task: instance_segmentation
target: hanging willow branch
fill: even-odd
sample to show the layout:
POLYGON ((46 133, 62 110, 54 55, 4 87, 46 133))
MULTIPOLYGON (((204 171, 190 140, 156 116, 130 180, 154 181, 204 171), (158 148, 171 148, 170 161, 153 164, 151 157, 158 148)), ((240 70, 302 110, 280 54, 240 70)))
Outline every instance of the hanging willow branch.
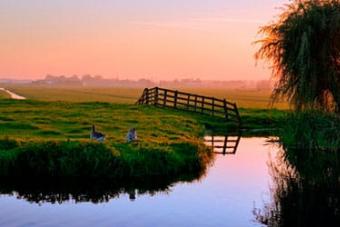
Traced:
POLYGON ((277 82, 272 94, 273 103, 282 98, 287 98, 291 105, 298 110, 307 109, 323 109, 327 111, 333 111, 340 112, 340 0, 328 0, 324 1, 316 0, 296 0, 285 6, 283 11, 278 20, 271 24, 260 28, 259 33, 265 36, 264 38, 255 42, 261 46, 255 56, 258 59, 263 59, 271 62, 274 77, 277 82))

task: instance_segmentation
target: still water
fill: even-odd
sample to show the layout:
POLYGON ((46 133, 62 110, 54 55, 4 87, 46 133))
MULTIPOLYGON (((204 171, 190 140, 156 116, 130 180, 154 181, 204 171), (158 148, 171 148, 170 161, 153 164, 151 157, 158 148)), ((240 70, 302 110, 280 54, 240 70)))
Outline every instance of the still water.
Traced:
MULTIPOLYGON (((255 219, 254 209, 263 207, 271 199, 270 188, 273 182, 270 174, 268 162, 276 157, 280 148, 276 145, 268 142, 268 138, 242 138, 238 141, 231 138, 235 145, 227 146, 232 150, 224 154, 216 154, 212 166, 208 168, 206 174, 199 179, 191 182, 180 182, 174 183, 161 190, 146 190, 138 193, 137 189, 120 190, 113 196, 108 196, 106 200, 93 202, 85 199, 80 202, 71 195, 66 195, 60 203, 52 203, 46 200, 46 196, 35 191, 35 198, 22 192, 17 192, 15 187, 0 195, 0 226, 172 226, 261 226, 255 219)), ((216 152, 223 153, 223 138, 214 137, 216 152)), ((207 144, 212 143, 212 138, 207 138, 207 144)))

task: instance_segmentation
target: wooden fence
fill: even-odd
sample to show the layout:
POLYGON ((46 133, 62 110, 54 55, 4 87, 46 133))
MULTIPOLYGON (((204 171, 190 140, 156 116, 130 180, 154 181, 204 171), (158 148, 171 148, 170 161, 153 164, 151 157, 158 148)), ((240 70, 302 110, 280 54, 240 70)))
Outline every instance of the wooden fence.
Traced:
POLYGON ((214 153, 226 155, 231 154, 235 154, 237 150, 241 137, 240 135, 236 136, 206 136, 204 141, 207 146, 211 147, 214 151, 214 153))
POLYGON ((156 87, 151 89, 145 88, 142 95, 137 102, 137 104, 154 105, 160 107, 166 107, 183 110, 191 111, 216 117, 221 117, 229 121, 234 122, 241 126, 241 121, 238 109, 236 104, 226 101, 226 99, 220 99, 194 94, 182 92, 175 90, 170 90, 156 87))

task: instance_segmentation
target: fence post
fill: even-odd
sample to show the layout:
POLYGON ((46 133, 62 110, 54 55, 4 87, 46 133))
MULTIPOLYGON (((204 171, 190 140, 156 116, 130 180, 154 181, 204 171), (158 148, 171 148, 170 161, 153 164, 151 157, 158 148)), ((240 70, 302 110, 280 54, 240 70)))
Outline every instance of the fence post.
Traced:
POLYGON ((197 95, 195 95, 195 103, 194 107, 195 109, 195 113, 197 110, 197 95))
POLYGON ((212 116, 214 116, 215 106, 215 99, 213 96, 212 103, 212 116))
POLYGON ((164 90, 163 104, 164 108, 166 106, 167 98, 167 90, 164 90))
POLYGON ((228 121, 228 111, 226 99, 223 100, 224 105, 225 117, 228 121))
POLYGON ((190 94, 188 94, 187 107, 187 109, 189 109, 190 99, 191 95, 190 97, 190 94))
POLYGON ((145 104, 146 100, 147 88, 145 88, 142 95, 141 100, 141 104, 145 104))
POLYGON ((177 108, 177 102, 178 92, 176 89, 174 96, 174 108, 177 108))
POLYGON ((157 87, 155 88, 155 92, 154 105, 157 106, 158 104, 158 100, 159 96, 158 98, 159 92, 159 88, 157 87))
POLYGON ((145 95, 146 99, 145 102, 148 106, 149 102, 149 90, 147 87, 145 90, 145 95))
POLYGON ((204 108, 205 98, 203 95, 202 100, 201 109, 201 113, 205 112, 204 111, 204 108))
POLYGON ((240 128, 241 128, 242 124, 240 115, 237 107, 236 103, 234 103, 234 109, 238 119, 238 123, 240 128))
POLYGON ((139 104, 144 104, 145 94, 145 89, 140 99, 139 100, 139 104))

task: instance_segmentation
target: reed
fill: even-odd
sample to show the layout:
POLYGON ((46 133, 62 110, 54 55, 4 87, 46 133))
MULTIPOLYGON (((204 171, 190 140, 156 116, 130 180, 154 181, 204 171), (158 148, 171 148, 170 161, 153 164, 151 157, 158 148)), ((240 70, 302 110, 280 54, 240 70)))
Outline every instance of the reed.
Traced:
POLYGON ((321 112, 315 111, 307 111, 303 112, 297 112, 288 114, 286 119, 286 123, 282 125, 282 127, 279 134, 283 145, 289 149, 308 150, 327 150, 338 151, 340 147, 340 118, 335 114, 321 112))

